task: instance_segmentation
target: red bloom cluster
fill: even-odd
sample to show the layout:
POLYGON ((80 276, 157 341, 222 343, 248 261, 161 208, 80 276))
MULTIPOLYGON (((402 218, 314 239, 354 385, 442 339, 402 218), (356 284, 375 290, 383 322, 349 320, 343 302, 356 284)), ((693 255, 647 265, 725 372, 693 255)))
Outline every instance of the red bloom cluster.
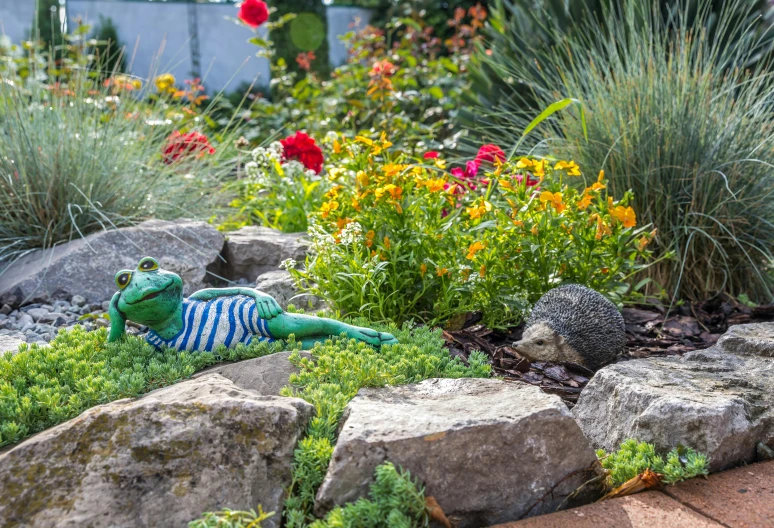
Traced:
POLYGON ((244 0, 240 6, 238 14, 238 18, 250 27, 255 28, 265 23, 269 17, 269 12, 266 3, 261 0, 244 0))
POLYGON ((316 144, 314 139, 303 132, 299 131, 292 135, 280 141, 283 146, 283 154, 285 160, 297 160, 301 162, 305 168, 315 171, 318 175, 321 172, 324 159, 322 151, 316 144))
POLYGON ((183 135, 178 131, 174 131, 168 138, 166 147, 163 152, 163 159, 165 163, 170 164, 183 157, 196 153, 197 157, 201 157, 207 154, 214 154, 216 150, 209 142, 207 136, 197 132, 190 132, 183 135))
POLYGON ((370 77, 378 77, 376 76, 388 77, 392 76, 397 70, 396 66, 387 59, 384 59, 375 63, 369 73, 370 77))
POLYGON ((505 154, 499 146, 492 144, 487 144, 480 147, 480 148, 476 156, 475 161, 479 166, 484 163, 494 164, 497 158, 500 162, 504 162, 506 158, 505 154))

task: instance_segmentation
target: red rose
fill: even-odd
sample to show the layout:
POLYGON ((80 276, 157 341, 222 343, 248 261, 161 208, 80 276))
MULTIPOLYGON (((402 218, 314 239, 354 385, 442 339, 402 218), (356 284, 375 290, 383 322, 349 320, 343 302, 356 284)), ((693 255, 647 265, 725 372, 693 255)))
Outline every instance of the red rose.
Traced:
POLYGON ((439 157, 439 153, 436 151, 429 151, 424 154, 424 159, 435 159, 439 157))
POLYGON ((206 154, 214 154, 216 150, 209 142, 206 136, 197 132, 190 132, 183 135, 178 131, 174 131, 168 138, 166 147, 163 152, 163 159, 165 163, 170 164, 181 158, 195 153, 200 158, 206 154))
POLYGON ((496 158, 503 162, 506 160, 505 154, 499 146, 492 144, 486 144, 481 147, 478 152, 475 159, 476 164, 480 165, 485 162, 490 164, 494 164, 496 158))
POLYGON ((303 132, 299 131, 292 135, 280 141, 283 146, 283 153, 285 160, 297 160, 301 162, 305 168, 315 171, 318 175, 321 172, 324 159, 321 149, 316 145, 315 140, 303 132))
POLYGON ((239 8, 238 17, 241 20, 247 25, 253 28, 256 28, 266 22, 269 17, 269 12, 266 3, 261 0, 244 0, 239 8))

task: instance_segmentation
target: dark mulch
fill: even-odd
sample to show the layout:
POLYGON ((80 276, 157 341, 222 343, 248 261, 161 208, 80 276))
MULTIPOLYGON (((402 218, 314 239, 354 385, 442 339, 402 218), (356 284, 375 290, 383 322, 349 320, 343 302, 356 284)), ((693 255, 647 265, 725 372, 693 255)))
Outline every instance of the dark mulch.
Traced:
MULTIPOLYGON (((626 326, 627 344, 626 350, 617 361, 656 356, 680 355, 689 351, 708 348, 732 325, 774 321, 774 305, 751 307, 740 304, 725 296, 718 296, 708 301, 686 304, 667 311, 666 307, 657 303, 627 307, 622 310, 626 326)), ((473 315, 462 330, 444 331, 444 337, 452 354, 466 360, 472 351, 479 350, 489 355, 495 373, 507 380, 520 380, 540 387, 548 393, 558 394, 571 407, 575 404, 581 391, 594 372, 575 364, 553 364, 541 362, 532 363, 520 357, 510 345, 521 338, 523 325, 506 331, 492 330, 476 323, 481 319, 473 315)))

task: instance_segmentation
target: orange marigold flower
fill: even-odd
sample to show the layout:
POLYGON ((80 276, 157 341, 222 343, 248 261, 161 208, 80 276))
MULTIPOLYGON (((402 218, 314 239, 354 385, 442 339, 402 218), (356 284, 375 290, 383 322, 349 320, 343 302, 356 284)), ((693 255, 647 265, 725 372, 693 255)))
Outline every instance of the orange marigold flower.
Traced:
POLYGON ((425 186, 429 192, 438 192, 443 191, 446 183, 446 180, 442 178, 436 179, 430 179, 424 182, 425 186))
POLYGON ((466 258, 469 260, 472 260, 477 252, 485 248, 487 246, 478 240, 469 246, 468 251, 466 258))
POLYGON ((492 211, 492 204, 485 200, 480 203, 471 207, 466 208, 466 211, 472 220, 481 217, 487 212, 492 211))

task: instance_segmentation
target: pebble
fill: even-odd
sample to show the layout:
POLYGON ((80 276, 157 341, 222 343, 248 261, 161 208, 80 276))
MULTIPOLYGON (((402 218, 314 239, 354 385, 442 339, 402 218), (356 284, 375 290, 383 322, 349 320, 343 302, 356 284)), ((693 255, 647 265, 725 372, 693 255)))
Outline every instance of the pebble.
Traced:
MULTIPOLYGON (((110 328, 110 321, 104 316, 109 309, 110 301, 106 301, 98 304, 89 304, 83 296, 75 295, 70 300, 62 299, 54 301, 49 304, 33 303, 14 310, 10 305, 5 304, 0 307, 0 335, 13 335, 30 343, 44 344, 54 339, 59 331, 63 329, 70 330, 77 325, 81 326, 90 331, 99 328, 110 328)), ((147 333, 147 327, 128 322, 127 327, 127 333, 137 335, 147 333)))

